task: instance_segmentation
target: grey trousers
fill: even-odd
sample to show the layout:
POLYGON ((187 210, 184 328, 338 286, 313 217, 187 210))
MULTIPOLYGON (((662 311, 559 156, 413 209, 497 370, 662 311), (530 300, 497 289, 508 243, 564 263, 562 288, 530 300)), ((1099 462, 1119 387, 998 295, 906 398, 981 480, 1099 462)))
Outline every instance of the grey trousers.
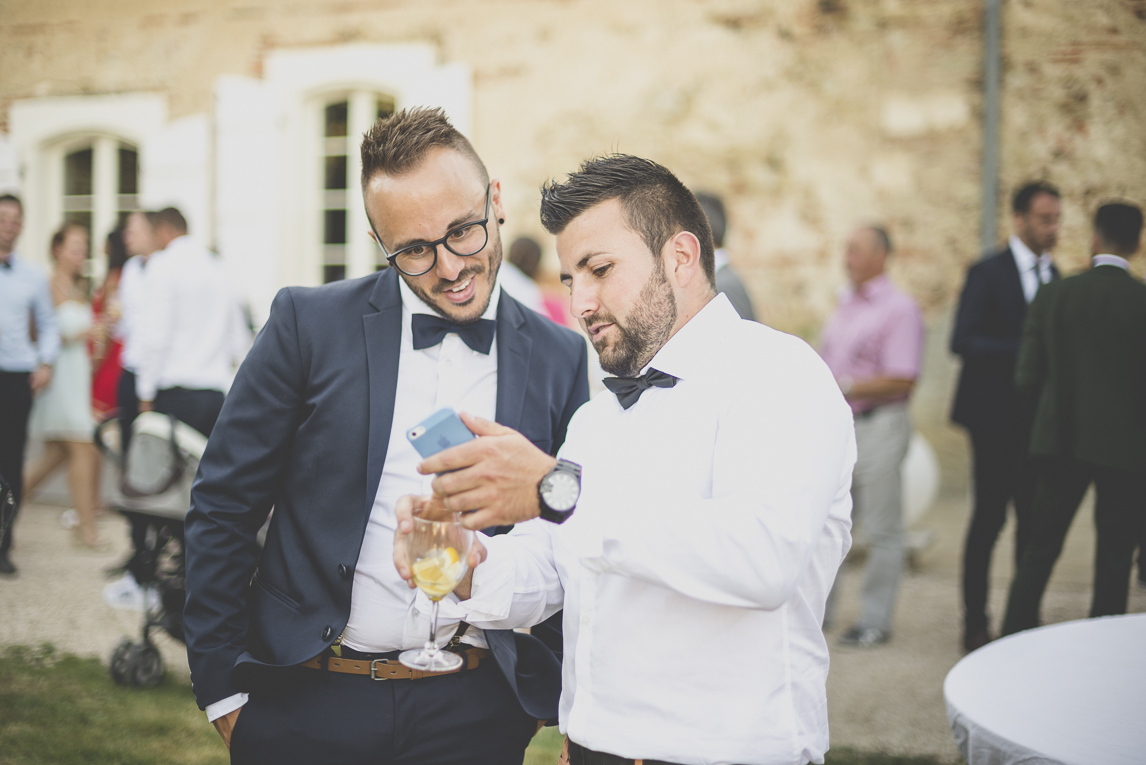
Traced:
MULTIPOLYGON (((906 404, 891 404, 879 408, 867 416, 855 418, 857 460, 853 473, 852 493, 853 505, 853 523, 861 527, 870 546, 864 569, 862 589, 862 610, 856 626, 877 628, 889 633, 905 555, 905 536, 903 515, 901 467, 913 432, 906 404)), ((827 602, 827 619, 832 619, 839 582, 838 576, 827 602)))

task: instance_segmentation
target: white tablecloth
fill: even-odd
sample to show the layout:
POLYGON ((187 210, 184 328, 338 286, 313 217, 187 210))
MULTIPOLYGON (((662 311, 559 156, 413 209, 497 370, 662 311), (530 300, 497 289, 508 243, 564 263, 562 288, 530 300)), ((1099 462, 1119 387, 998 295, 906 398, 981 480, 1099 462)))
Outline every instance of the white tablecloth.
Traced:
POLYGON ((1143 765, 1146 761, 1146 613, 1062 623, 1020 633, 993 642, 964 658, 949 673, 943 685, 949 720, 961 753, 970 765, 1143 765))

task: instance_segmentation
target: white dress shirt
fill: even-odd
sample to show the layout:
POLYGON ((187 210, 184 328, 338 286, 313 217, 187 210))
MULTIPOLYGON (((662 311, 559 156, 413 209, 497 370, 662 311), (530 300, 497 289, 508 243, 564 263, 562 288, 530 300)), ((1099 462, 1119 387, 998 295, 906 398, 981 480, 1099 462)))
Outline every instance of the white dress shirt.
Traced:
POLYGON ((1049 252, 1045 252, 1038 256, 1016 235, 1011 235, 1009 239, 1009 246, 1019 272, 1025 299, 1028 304, 1033 300, 1041 284, 1049 283, 1052 279, 1052 258, 1049 252))
POLYGON ((228 391, 235 370, 249 348, 251 337, 240 306, 221 263, 216 256, 187 235, 172 240, 166 249, 151 256, 146 267, 141 307, 129 330, 138 343, 136 392, 141 401, 153 401, 158 390, 179 387, 196 390, 228 391))
POLYGON ((137 255, 128 259, 122 269, 118 289, 121 308, 121 316, 116 328, 116 336, 123 344, 121 356, 122 367, 134 373, 139 367, 139 350, 137 337, 133 337, 132 326, 137 321, 143 309, 144 296, 145 258, 137 255))
POLYGON ((821 627, 825 601, 850 542, 851 474, 856 454, 851 412, 825 364, 805 342, 740 317, 721 294, 679 330, 648 365, 681 379, 673 389, 651 388, 626 412, 611 392, 601 392, 575 414, 560 455, 583 466, 581 496, 572 519, 559 526, 538 519, 519 525, 507 536, 488 539, 489 559, 475 571, 471 599, 461 603, 470 622, 490 629, 534 625, 564 605, 564 652, 560 729, 581 746, 629 758, 661 759, 685 764, 821 762, 829 743, 826 692, 828 650, 821 627))
MULTIPOLYGON (((405 436, 408 430, 446 405, 491 420, 495 419, 497 388, 497 335, 488 356, 472 350, 454 333, 447 334, 439 345, 417 351, 413 349, 412 314, 437 315, 399 279, 402 303, 402 332, 393 421, 383 471, 355 567, 349 621, 342 635, 342 644, 357 651, 377 653, 423 647, 429 634, 431 603, 421 590, 410 590, 398 574, 393 563, 393 541, 396 528, 395 511, 396 500, 406 494, 430 494, 433 476, 420 476, 415 469, 422 459, 405 436)), ((456 595, 451 594, 439 604, 438 637, 442 642, 451 637, 466 612, 458 608, 456 595)), ((207 706, 206 713, 211 721, 246 704, 247 694, 240 693, 207 706)), ((480 628, 470 627, 461 641, 479 647, 489 647, 480 628)), ((495 319, 501 291, 500 276, 483 319, 495 319)))

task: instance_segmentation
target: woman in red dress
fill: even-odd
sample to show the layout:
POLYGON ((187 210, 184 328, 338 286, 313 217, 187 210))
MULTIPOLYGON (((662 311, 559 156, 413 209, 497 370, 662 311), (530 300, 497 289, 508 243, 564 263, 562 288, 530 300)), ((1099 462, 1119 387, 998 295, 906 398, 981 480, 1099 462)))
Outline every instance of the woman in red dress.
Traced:
POLYGON ((95 320, 92 336, 91 351, 93 368, 92 401, 97 418, 101 421, 114 415, 117 405, 117 390, 122 370, 121 360, 122 342, 117 333, 117 327, 121 314, 118 287, 120 275, 127 256, 123 238, 123 230, 120 226, 108 235, 105 246, 105 254, 107 258, 107 273, 104 283, 93 296, 92 304, 95 320))

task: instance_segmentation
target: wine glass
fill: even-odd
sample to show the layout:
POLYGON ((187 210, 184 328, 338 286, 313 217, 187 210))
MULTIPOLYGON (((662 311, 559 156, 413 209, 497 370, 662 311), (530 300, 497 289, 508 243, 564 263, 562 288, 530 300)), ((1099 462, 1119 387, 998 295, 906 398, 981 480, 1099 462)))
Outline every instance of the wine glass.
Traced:
POLYGON ((407 667, 424 671, 441 672, 459 669, 463 661, 459 654, 441 651, 436 638, 439 602, 457 586, 468 571, 468 556, 472 545, 474 532, 461 526, 459 515, 454 514, 451 520, 435 521, 413 518, 414 529, 406 538, 406 553, 413 580, 432 602, 431 626, 430 635, 423 648, 404 651, 399 657, 400 662, 407 667))

